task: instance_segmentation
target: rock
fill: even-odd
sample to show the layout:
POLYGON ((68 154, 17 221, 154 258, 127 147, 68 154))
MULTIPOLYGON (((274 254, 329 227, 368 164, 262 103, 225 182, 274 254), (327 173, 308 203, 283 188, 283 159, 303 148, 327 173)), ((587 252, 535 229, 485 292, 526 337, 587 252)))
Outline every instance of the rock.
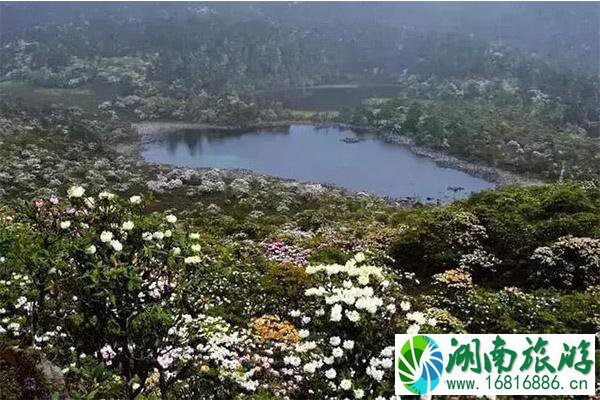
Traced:
POLYGON ((46 359, 42 357, 36 366, 36 368, 44 377, 48 386, 48 389, 52 392, 63 392, 66 387, 64 377, 62 372, 60 368, 46 359))

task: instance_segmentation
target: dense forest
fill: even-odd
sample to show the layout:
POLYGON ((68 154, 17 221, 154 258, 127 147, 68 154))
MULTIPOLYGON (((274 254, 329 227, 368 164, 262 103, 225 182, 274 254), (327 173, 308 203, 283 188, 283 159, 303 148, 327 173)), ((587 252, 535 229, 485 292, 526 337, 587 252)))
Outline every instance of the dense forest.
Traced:
POLYGON ((77 399, 394 399, 393 343, 394 333, 599 333, 600 322, 600 5, 592 3, 449 3, 336 3, 25 3, 0 3, 0 399, 72 398, 77 399), (291 181, 242 170, 181 168, 148 162, 140 155, 143 136, 134 125, 141 121, 177 121, 227 129, 298 123, 337 125, 368 132, 383 140, 519 177, 516 183, 442 205, 386 198, 324 185, 291 181), (327 111, 291 109, 273 89, 350 86, 355 85, 393 86, 396 96, 367 98, 355 107, 327 111))

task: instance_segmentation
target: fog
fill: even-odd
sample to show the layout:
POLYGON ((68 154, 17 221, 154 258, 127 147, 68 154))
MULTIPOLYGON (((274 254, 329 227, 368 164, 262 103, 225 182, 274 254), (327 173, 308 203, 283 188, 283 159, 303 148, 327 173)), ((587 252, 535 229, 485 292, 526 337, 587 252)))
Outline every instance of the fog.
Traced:
POLYGON ((243 19, 265 18, 287 25, 291 29, 314 29, 341 40, 355 40, 375 29, 386 32, 385 38, 391 39, 406 30, 422 32, 453 32, 474 35, 486 40, 498 40, 514 46, 552 56, 570 58, 572 62, 597 62, 600 52, 600 34, 599 30, 600 6, 597 2, 499 2, 485 3, 463 2, 395 3, 386 2, 350 3, 339 2, 306 3, 300 2, 278 3, 226 3, 176 2, 162 3, 156 2, 64 3, 58 2, 30 3, 0 3, 0 30, 3 41, 15 33, 39 24, 97 22, 108 19, 125 20, 132 19, 186 19, 195 13, 219 13, 234 14, 243 19))

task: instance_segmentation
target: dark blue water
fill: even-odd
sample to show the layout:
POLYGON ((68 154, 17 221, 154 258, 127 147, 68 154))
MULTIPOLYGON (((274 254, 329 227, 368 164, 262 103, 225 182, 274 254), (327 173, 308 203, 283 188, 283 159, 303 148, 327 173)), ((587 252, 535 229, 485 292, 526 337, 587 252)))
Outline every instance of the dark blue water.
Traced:
POLYGON ((259 173, 309 182, 330 183, 355 191, 361 191, 397 198, 414 197, 424 201, 440 199, 444 201, 464 197, 473 192, 491 188, 494 184, 453 169, 440 167, 430 159, 418 156, 403 146, 385 142, 372 136, 334 127, 323 128, 310 125, 294 125, 286 128, 229 133, 201 131, 181 131, 146 144, 143 150, 143 157, 148 161, 188 167, 207 167, 248 169, 259 173), (343 139, 360 140, 356 143, 346 143, 343 139), (457 191, 449 188, 463 188, 457 191))

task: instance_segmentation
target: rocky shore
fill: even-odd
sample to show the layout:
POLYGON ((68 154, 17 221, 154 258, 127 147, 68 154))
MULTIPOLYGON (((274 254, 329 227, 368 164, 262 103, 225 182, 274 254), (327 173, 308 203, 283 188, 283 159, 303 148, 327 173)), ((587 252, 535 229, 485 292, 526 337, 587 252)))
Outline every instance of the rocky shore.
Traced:
POLYGON ((416 145, 407 138, 402 136, 380 133, 379 135, 386 141, 399 144, 407 147, 415 154, 432 159, 437 164, 443 167, 456 169, 473 176, 481 178, 494 183, 499 186, 520 185, 535 185, 544 183, 540 180, 512 173, 495 167, 487 166, 466 161, 439 151, 434 150, 416 145))

